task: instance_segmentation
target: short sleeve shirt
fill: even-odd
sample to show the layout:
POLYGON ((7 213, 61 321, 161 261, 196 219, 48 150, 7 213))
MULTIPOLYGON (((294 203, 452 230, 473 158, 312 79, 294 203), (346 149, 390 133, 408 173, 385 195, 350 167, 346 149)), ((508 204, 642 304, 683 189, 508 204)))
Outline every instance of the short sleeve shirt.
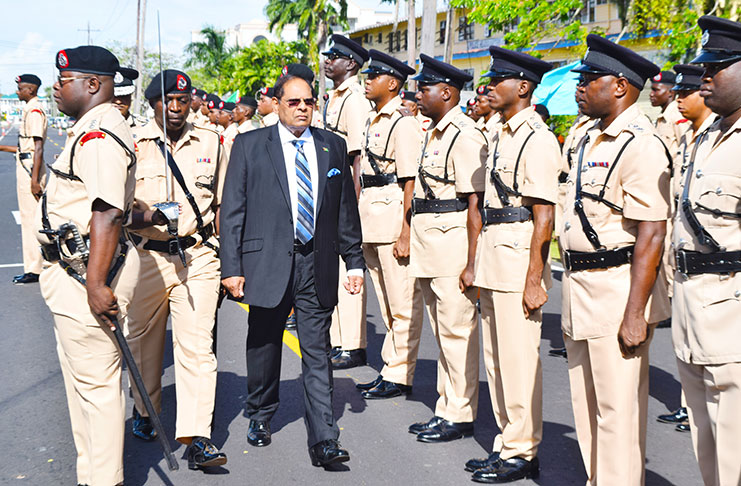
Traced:
POLYGON ((365 123, 369 114, 372 110, 372 106, 365 96, 363 88, 360 84, 357 76, 352 76, 347 79, 337 88, 329 93, 329 98, 325 106, 325 111, 323 116, 324 128, 334 132, 343 137, 347 144, 348 153, 359 152, 362 148, 365 123))
POLYGON ((691 128, 691 123, 681 115, 678 109, 678 102, 674 99, 667 107, 662 114, 657 117, 656 124, 656 129, 659 135, 664 142, 673 158, 679 151, 679 143, 684 132, 691 128))
POLYGON ((47 116, 37 96, 26 103, 23 109, 19 131, 19 144, 20 152, 28 152, 32 153, 35 151, 34 138, 40 138, 42 142, 46 140, 47 124, 47 116))

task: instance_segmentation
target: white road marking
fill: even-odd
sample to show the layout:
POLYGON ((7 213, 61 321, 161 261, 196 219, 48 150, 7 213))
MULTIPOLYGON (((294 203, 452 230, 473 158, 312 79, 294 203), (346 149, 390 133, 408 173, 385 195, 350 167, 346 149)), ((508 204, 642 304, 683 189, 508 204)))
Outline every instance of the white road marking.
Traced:
POLYGON ((23 267, 23 263, 14 263, 10 264, 0 264, 0 268, 6 268, 23 267))
POLYGON ((5 136, 1 136, 2 131, 1 133, 0 131, 0 141, 1 141, 7 136, 11 133, 14 127, 15 126, 11 126, 6 130, 6 134, 5 136))
POLYGON ((20 225, 21 223, 20 215, 19 211, 15 210, 17 211, 11 211, 12 214, 17 224, 20 225))

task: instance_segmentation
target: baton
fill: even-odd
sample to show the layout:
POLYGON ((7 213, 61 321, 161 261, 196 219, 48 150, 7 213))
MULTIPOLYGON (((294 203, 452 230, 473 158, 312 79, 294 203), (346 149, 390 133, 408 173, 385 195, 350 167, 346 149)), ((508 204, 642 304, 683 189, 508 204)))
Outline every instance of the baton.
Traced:
POLYGON ((169 471, 174 471, 179 469, 179 465, 173 453, 163 427, 151 401, 148 394, 141 375, 116 317, 114 316, 108 316, 115 327, 113 331, 127 366, 148 414, 154 428, 163 451, 169 471))

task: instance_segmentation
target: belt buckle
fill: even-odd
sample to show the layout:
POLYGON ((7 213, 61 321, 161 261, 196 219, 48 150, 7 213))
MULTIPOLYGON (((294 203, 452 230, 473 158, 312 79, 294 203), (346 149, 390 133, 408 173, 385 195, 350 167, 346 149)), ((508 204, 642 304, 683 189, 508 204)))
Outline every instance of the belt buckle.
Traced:
POLYGON ((168 254, 171 255, 177 255, 179 254, 178 247, 178 239, 176 238, 172 238, 174 239, 168 240, 168 254))
POLYGON ((566 270, 571 271, 572 269, 571 262, 571 258, 569 252, 569 250, 564 250, 563 255, 564 262, 564 267, 566 270))
POLYGON ((683 250, 676 250, 675 253, 675 259, 677 267, 677 271, 686 279, 688 278, 687 270, 686 255, 683 250))

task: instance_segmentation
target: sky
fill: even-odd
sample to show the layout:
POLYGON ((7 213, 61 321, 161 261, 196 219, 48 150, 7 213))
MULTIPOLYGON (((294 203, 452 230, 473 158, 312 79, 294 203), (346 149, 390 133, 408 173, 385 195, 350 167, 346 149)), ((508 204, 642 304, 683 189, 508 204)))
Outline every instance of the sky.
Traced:
MULTIPOLYGON (((42 93, 45 86, 50 86, 57 73, 54 67, 54 57, 57 50, 87 44, 87 27, 89 21, 92 44, 107 46, 115 42, 134 46, 136 39, 137 0, 98 0, 94 2, 38 0, 32 0, 33 8, 23 9, 23 2, 13 2, 5 7, 3 28, 0 32, 0 94, 14 93, 16 88, 14 80, 17 75, 25 73, 34 73, 42 79, 42 93)), ((191 32, 208 24, 223 29, 264 17, 263 10, 267 0, 180 0, 176 2, 163 0, 147 0, 147 11, 145 29, 145 48, 157 51, 157 14, 159 10, 163 52, 182 55, 184 46, 191 40, 191 32)), ((376 7, 380 10, 388 11, 393 8, 387 4, 380 6, 380 0, 354 0, 356 4, 365 7, 376 7)))

